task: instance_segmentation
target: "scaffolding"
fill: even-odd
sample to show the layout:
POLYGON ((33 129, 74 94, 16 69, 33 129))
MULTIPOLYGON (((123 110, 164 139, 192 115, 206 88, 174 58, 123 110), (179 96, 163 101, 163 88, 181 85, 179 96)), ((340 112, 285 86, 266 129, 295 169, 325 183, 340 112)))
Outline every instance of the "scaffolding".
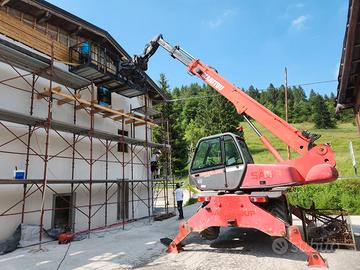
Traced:
MULTIPOLYGON (((171 151, 168 139, 168 121, 161 115, 156 121, 150 117, 158 113, 148 106, 149 100, 145 93, 144 105, 139 108, 129 108, 130 113, 98 105, 95 100, 95 86, 93 82, 74 73, 61 69, 54 64, 54 49, 52 45, 50 59, 34 53, 1 38, 0 43, 0 61, 6 64, 17 75, 10 78, 2 79, 0 85, 4 85, 18 91, 25 91, 31 95, 30 100, 29 115, 9 110, 0 109, 0 125, 13 137, 0 145, 0 153, 7 154, 20 155, 25 158, 25 180, 0 179, 0 185, 22 185, 22 199, 0 212, 0 218, 9 216, 20 215, 22 224, 27 214, 34 213, 40 213, 39 223, 40 229, 39 244, 43 243, 44 213, 50 211, 59 210, 59 208, 46 207, 45 198, 47 193, 60 194, 56 189, 56 185, 69 185, 71 196, 82 187, 87 192, 88 204, 78 205, 72 201, 67 201, 71 212, 75 211, 87 218, 87 232, 97 229, 122 224, 123 228, 128 221, 140 217, 135 217, 135 203, 139 202, 147 207, 147 214, 145 218, 151 219, 158 201, 162 200, 162 211, 168 213, 174 205, 170 199, 169 192, 170 187, 174 185, 171 170, 171 151), (71 163, 71 179, 49 179, 49 162, 53 159, 69 159, 71 163), (153 149, 161 149, 166 158, 161 178, 153 179, 150 172, 149 157, 153 149), (101 115, 105 119, 110 118, 119 123, 122 129, 121 134, 113 134, 95 128, 95 115, 101 115), (122 220, 110 224, 108 220, 108 206, 114 204, 119 205, 118 201, 112 203, 111 199, 122 191, 122 220), (73 124, 62 122, 53 118, 53 105, 56 100, 58 106, 67 106, 73 109, 73 124), (27 179, 33 157, 41 158, 43 165, 43 177, 39 179, 27 179), (31 139, 36 130, 43 130, 45 137, 44 153, 38 153, 31 144, 31 139), (162 144, 150 142, 149 137, 152 127, 159 125, 164 132, 165 139, 162 144), (83 161, 88 165, 88 176, 81 179, 76 179, 75 175, 77 159, 83 161), (65 148, 60 150, 56 153, 50 153, 49 149, 51 136, 57 136, 66 144, 65 148), (93 185, 105 185, 104 194, 105 200, 101 203, 93 203, 93 185), (41 193, 41 203, 38 210, 26 210, 27 200, 36 193, 41 193), (34 102, 45 102, 47 106, 47 117, 39 117, 34 115, 34 102), (77 122, 77 114, 79 110, 84 110, 89 117, 90 127, 80 127, 77 122), (26 147, 26 152, 6 151, 2 148, 15 140, 26 147), (105 164, 105 179, 94 179, 94 164, 100 162, 105 164), (119 179, 109 179, 109 164, 116 164, 121 169, 122 175, 119 179), (134 166, 142 166, 146 171, 146 179, 134 179, 134 166), (92 220, 100 214, 102 208, 104 212, 103 226, 93 227, 92 220), (27 132, 17 135, 8 124, 13 123, 26 127, 27 132), (49 82, 49 87, 41 91, 37 87, 36 83, 39 78, 46 78, 49 82), (85 156, 77 146, 81 142, 88 142, 89 157, 85 156), (103 146, 103 153, 96 157, 93 147, 95 141, 103 146), (144 126, 145 134, 145 140, 136 138, 137 127, 144 126), (26 87, 22 88, 11 84, 12 80, 22 80, 26 87), (84 92, 88 92, 91 97, 90 101, 81 100, 80 95, 84 92), (119 159, 113 152, 120 143, 122 152, 119 159), (129 145, 129 159, 125 160, 125 145, 129 145), (125 124, 130 126, 130 136, 125 136, 125 124), (147 189, 145 197, 137 191, 140 187, 147 189), (125 187, 129 191, 127 206, 125 204, 125 187), (130 169, 130 178, 125 178, 125 169, 130 169), (72 151, 71 157, 62 154, 68 150, 72 151), (145 151, 145 161, 138 154, 145 151), (61 84, 62 88, 54 87, 55 83, 61 84), (20 206, 22 211, 13 211, 20 206), (66 134, 72 135, 72 139, 67 138, 66 134), (127 209, 129 217, 124 214, 127 209)), ((70 230, 76 232, 75 218, 70 230)))

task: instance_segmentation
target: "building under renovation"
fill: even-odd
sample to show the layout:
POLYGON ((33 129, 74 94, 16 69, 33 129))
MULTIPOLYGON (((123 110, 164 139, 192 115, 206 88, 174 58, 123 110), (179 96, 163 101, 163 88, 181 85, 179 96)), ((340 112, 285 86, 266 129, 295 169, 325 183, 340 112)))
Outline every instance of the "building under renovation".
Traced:
POLYGON ((60 228, 75 231, 87 231, 143 217, 152 217, 155 206, 162 206, 166 211, 169 205, 168 194, 168 183, 170 151, 167 139, 167 121, 152 106, 157 103, 166 101, 167 97, 145 73, 131 69, 131 58, 112 36, 102 29, 53 5, 41 0, 2 0, 0 14, 0 166, 1 170, 0 181, 0 239, 5 239, 22 223, 39 225, 43 229, 60 228), (154 179, 149 167, 151 155, 156 151, 161 154, 162 163, 161 174, 154 179), (160 130, 162 141, 155 143, 152 132, 156 128, 160 130))

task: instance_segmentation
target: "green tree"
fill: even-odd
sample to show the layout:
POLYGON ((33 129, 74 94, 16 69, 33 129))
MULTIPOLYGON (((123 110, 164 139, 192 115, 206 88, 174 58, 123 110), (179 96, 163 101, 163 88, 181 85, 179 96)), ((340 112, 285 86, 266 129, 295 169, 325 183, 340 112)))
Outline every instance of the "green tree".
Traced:
MULTIPOLYGON (((184 138, 184 131, 181 126, 181 120, 178 116, 181 112, 181 106, 178 106, 178 104, 171 102, 167 102, 156 105, 156 109, 162 112, 165 119, 168 119, 169 127, 169 136, 172 154, 172 162, 173 168, 175 173, 181 173, 186 166, 187 162, 187 155, 186 142, 184 138)), ((159 83, 161 89, 165 92, 172 98, 172 94, 167 80, 165 74, 160 74, 160 78, 159 83)), ((165 130, 158 129, 154 131, 154 139, 162 142, 165 130)), ((175 95, 181 92, 175 91, 174 92, 175 95)))
POLYGON ((314 116, 313 114, 315 126, 317 128, 321 128, 325 129, 330 128, 334 128, 336 127, 336 123, 332 117, 330 112, 326 104, 324 99, 321 95, 317 94, 314 98, 313 103, 313 108, 314 116))
POLYGON ((309 104, 308 100, 307 102, 305 91, 300 87, 296 87, 296 86, 291 89, 292 94, 292 98, 291 103, 292 103, 291 112, 292 117, 291 118, 291 122, 297 123, 301 123, 309 120, 310 115, 311 117, 311 112, 309 104))
POLYGON ((259 90, 252 85, 251 85, 247 91, 246 92, 249 96, 258 101, 260 100, 260 94, 259 90))

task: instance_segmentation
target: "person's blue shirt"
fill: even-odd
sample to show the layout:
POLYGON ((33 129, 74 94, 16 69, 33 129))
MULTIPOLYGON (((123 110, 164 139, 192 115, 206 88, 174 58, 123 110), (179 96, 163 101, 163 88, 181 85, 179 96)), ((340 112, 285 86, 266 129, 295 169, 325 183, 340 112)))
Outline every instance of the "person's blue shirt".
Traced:
POLYGON ((80 53, 84 55, 88 55, 90 52, 90 45, 88 41, 84 41, 86 42, 82 42, 79 49, 80 53))

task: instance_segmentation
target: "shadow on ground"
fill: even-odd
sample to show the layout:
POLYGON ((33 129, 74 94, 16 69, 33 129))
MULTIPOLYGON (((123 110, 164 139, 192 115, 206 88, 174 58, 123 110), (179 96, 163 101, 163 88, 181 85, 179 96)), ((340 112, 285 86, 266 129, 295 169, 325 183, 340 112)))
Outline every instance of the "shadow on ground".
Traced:
POLYGON ((308 257, 300 251, 294 248, 289 244, 288 248, 281 250, 276 250, 282 254, 277 254, 273 249, 273 242, 275 238, 273 238, 255 229, 233 228, 222 228, 221 234, 219 236, 216 240, 212 241, 203 240, 198 234, 194 234, 184 241, 185 246, 184 250, 199 251, 204 251, 218 253, 229 253, 250 254, 259 257, 267 257, 286 258, 294 260, 299 260, 304 261, 308 257), (208 244, 208 248, 197 249, 187 248, 186 245, 190 243, 208 244))
MULTIPOLYGON (((221 233, 217 239, 213 241, 203 240, 198 233, 191 233, 182 243, 184 246, 184 253, 188 252, 193 254, 205 252, 218 254, 223 253, 229 254, 250 255, 258 257, 264 257, 283 258, 302 262, 306 261, 307 257, 303 252, 293 248, 289 243, 289 247, 284 254, 277 254, 274 252, 272 247, 274 238, 270 237, 262 232, 253 229, 235 228, 222 228, 221 233)), ((151 262, 149 261, 135 267, 145 269, 147 268, 156 269, 157 263, 151 263, 158 258, 154 258, 151 262)))

